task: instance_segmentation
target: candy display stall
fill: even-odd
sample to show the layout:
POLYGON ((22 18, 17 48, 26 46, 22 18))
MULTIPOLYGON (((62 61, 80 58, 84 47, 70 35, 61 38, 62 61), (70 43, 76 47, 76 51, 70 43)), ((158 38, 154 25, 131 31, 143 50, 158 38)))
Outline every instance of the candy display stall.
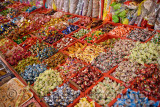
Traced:
MULTIPOLYGON (((159 40, 160 38, 159 31, 157 30, 117 23, 100 19, 101 9, 96 10, 99 5, 96 0, 89 0, 88 5, 95 4, 92 8, 93 12, 90 8, 86 13, 87 4, 85 0, 71 0, 73 8, 64 7, 69 0, 54 0, 57 3, 53 6, 49 5, 54 3, 47 0, 43 1, 45 5, 40 6, 42 2, 27 2, 23 0, 19 2, 15 1, 5 1, 0 3, 3 10, 0 11, 0 76, 0 106, 23 107, 103 107, 119 107, 124 106, 128 107, 132 106, 147 107, 160 107, 159 103, 160 99, 160 49, 159 40), (57 10, 51 9, 57 5, 57 10), (85 16, 87 14, 92 17, 85 16)), ((116 11, 121 5, 116 3, 111 5, 116 11)), ((119 17, 123 16, 122 12, 118 13, 119 17)), ((103 4, 103 0, 98 0, 102 2, 103 4)))

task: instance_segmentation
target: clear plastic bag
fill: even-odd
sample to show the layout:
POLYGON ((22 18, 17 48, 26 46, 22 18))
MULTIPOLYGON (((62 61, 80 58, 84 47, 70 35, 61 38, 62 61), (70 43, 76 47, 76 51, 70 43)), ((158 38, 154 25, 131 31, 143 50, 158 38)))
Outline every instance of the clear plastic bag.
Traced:
POLYGON ((69 12, 69 0, 64 0, 64 10, 65 12, 69 12))
POLYGON ((90 0, 89 2, 87 15, 89 17, 91 17, 92 12, 92 8, 93 4, 92 6, 93 0, 90 0))
POLYGON ((79 0, 70 0, 70 7, 69 12, 73 14, 76 12, 77 5, 79 0))
POLYGON ((83 5, 84 3, 82 15, 85 16, 87 14, 88 8, 89 0, 83 0, 83 5))
POLYGON ((92 17, 98 17, 99 15, 99 0, 93 0, 93 6, 92 13, 92 17))

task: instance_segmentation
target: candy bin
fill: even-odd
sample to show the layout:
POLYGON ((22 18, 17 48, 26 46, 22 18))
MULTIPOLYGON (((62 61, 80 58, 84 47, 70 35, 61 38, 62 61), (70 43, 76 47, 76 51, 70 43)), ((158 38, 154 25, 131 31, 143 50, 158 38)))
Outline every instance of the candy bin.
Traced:
POLYGON ((69 18, 68 21, 70 23, 74 23, 78 21, 79 20, 81 19, 78 17, 71 17, 73 18, 69 18))
POLYGON ((41 72, 38 78, 37 76, 35 83, 34 81, 34 85, 33 88, 35 89, 39 96, 43 97, 44 96, 45 96, 51 91, 61 84, 62 84, 63 80, 61 79, 60 74, 57 70, 49 69, 47 70, 42 73, 41 72))
POLYGON ((160 33, 158 31, 151 40, 151 42, 155 43, 156 44, 160 44, 160 33))
POLYGON ((70 105, 71 106, 75 99, 79 97, 80 95, 80 90, 78 90, 69 83, 64 83, 66 84, 62 84, 64 85, 60 87, 57 87, 57 90, 53 92, 50 92, 50 96, 48 96, 44 97, 44 99, 48 104, 49 106, 58 107, 58 106, 65 107, 70 105))
POLYGON ((160 86, 160 78, 159 80, 160 75, 160 71, 157 66, 157 65, 152 64, 148 67, 137 71, 136 74, 140 74, 139 75, 135 81, 134 82, 132 86, 132 88, 138 89, 139 91, 147 96, 151 96, 156 99, 159 100, 160 100, 160 92, 159 94, 160 86))
POLYGON ((79 39, 80 39, 85 35, 91 31, 91 28, 90 30, 86 29, 82 29, 84 28, 81 29, 78 31, 72 34, 71 36, 76 38, 79 39))
POLYGON ((74 24, 78 24, 78 25, 86 27, 87 26, 92 23, 92 18, 88 17, 83 17, 79 20, 81 21, 79 21, 74 24))
POLYGON ((132 28, 130 27, 120 26, 118 26, 116 27, 108 33, 111 35, 114 35, 120 37, 126 37, 132 30, 132 28))
POLYGON ((88 93, 90 98, 92 99, 100 105, 103 106, 109 106, 111 101, 116 98, 117 98, 117 96, 121 94, 125 88, 124 86, 123 86, 119 83, 107 77, 105 77, 105 78, 93 87, 88 93))
POLYGON ((72 43, 75 42, 75 39, 69 37, 65 37, 63 38, 58 42, 55 44, 54 45, 56 48, 60 50, 63 49, 68 46, 72 43))
POLYGON ((24 49, 27 50, 33 45, 36 43, 34 42, 38 39, 35 37, 29 37, 31 38, 27 38, 24 42, 19 45, 20 46, 24 49))
POLYGON ((52 46, 50 46, 44 43, 45 42, 39 42, 41 41, 37 40, 36 44, 31 46, 32 47, 28 50, 33 54, 31 55, 36 55, 36 58, 37 56, 39 60, 42 61, 45 59, 46 59, 58 52, 59 51, 52 46))
POLYGON ((83 40, 88 43, 94 43, 98 40, 104 36, 104 32, 100 31, 101 30, 97 30, 95 31, 86 35, 88 36, 83 39, 83 40))
POLYGON ((13 37, 13 39, 12 37, 13 41, 17 43, 17 44, 21 44, 22 43, 27 39, 31 37, 30 35, 26 35, 22 37, 22 36, 13 37))
POLYGON ((21 73, 20 75, 21 75, 23 79, 25 79, 27 83, 32 84, 33 84, 36 79, 36 77, 38 77, 40 73, 42 73, 47 70, 47 65, 41 64, 34 64, 32 65, 26 66, 26 67, 24 71, 24 72, 21 73))
POLYGON ((97 46, 91 45, 93 46, 88 46, 82 51, 80 50, 75 53, 76 57, 88 63, 91 63, 95 57, 96 58, 101 52, 104 52, 104 49, 102 47, 98 46, 97 46))
POLYGON ((75 74, 73 78, 71 80, 78 85, 82 92, 83 91, 84 92, 85 91, 91 86, 97 82, 95 81, 98 81, 103 75, 99 70, 93 67, 89 66, 87 67, 86 67, 75 74))
POLYGON ((142 65, 137 63, 137 62, 126 61, 122 61, 122 62, 118 64, 118 66, 115 70, 111 75, 116 78, 124 82, 125 86, 129 86, 134 79, 138 76, 136 73, 138 69, 141 69, 145 67, 145 66, 142 65))
POLYGON ((84 67, 86 66, 86 64, 80 60, 78 60, 75 58, 67 58, 65 63, 61 65, 58 65, 58 70, 62 76, 62 78, 66 79, 65 80, 69 79, 76 73, 84 67))
POLYGON ((86 27, 88 28, 95 29, 96 28, 101 25, 102 25, 103 21, 101 20, 93 20, 95 21, 91 21, 93 22, 86 27))
POLYGON ((75 25, 71 25, 67 26, 67 29, 63 30, 62 33, 67 35, 78 29, 79 29, 79 27, 75 25))
POLYGON ((64 63, 67 56, 60 52, 57 53, 49 58, 45 60, 44 61, 45 65, 46 63, 48 67, 54 68, 63 63, 64 63))
POLYGON ((73 107, 85 107, 83 106, 88 107, 97 107, 97 103, 94 102, 96 101, 94 101, 87 96, 85 97, 83 97, 78 100, 80 101, 77 101, 74 105, 73 103, 73 107))
POLYGON ((148 40, 155 32, 156 31, 151 31, 147 29, 140 29, 136 28, 132 30, 126 37, 129 39, 131 39, 137 41, 144 42, 148 40))
POLYGON ((88 44, 79 43, 81 42, 77 42, 73 44, 70 46, 66 48, 68 49, 64 49, 63 52, 67 54, 71 57, 76 57, 76 52, 78 52, 85 48, 87 45, 88 44))
POLYGON ((129 88, 125 94, 121 94, 121 97, 116 100, 118 101, 115 102, 113 106, 115 107, 124 106, 149 106, 149 107, 153 106, 154 107, 158 107, 159 103, 159 101, 155 101, 151 100, 144 96, 146 95, 142 94, 141 93, 141 92, 134 91, 130 89, 129 88))
POLYGON ((98 30, 101 30, 103 32, 108 33, 115 28, 115 26, 111 24, 108 24, 108 23, 104 25, 98 30))

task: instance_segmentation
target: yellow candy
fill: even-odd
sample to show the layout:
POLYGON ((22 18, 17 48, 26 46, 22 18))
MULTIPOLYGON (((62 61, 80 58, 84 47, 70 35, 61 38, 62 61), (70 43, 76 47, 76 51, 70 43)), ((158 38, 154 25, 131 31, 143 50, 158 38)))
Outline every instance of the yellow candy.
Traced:
POLYGON ((95 105, 94 101, 90 102, 89 103, 85 97, 83 98, 81 98, 80 102, 76 105, 73 107, 95 107, 95 105))

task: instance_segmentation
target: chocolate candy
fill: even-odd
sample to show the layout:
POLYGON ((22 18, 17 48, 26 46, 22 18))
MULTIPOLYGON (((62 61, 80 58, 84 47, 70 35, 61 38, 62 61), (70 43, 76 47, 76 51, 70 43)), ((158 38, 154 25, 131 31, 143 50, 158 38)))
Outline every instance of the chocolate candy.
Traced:
POLYGON ((101 25, 103 22, 102 20, 97 20, 93 21, 90 25, 86 26, 90 28, 93 29, 101 25))
POLYGON ((150 100, 138 91, 139 92, 136 92, 130 89, 128 89, 125 95, 121 95, 121 98, 116 99, 118 100, 114 105, 114 107, 127 106, 125 107, 134 106, 138 107, 143 106, 141 107, 145 106, 152 107, 150 106, 154 107, 158 107, 159 103, 159 101, 155 102, 152 100, 150 100))
POLYGON ((65 37, 63 38, 62 38, 60 42, 56 44, 56 48, 60 50, 61 49, 62 49, 75 41, 74 39, 66 37, 65 37))
POLYGON ((60 73, 56 71, 58 70, 56 70, 50 69, 48 70, 47 70, 40 74, 38 78, 37 76, 35 83, 34 81, 34 85, 33 87, 37 93, 41 96, 47 95, 47 93, 56 88, 56 86, 60 85, 61 83, 62 85, 62 81, 63 81, 60 76, 60 73))
POLYGON ((133 30, 127 35, 127 38, 138 41, 143 42, 145 42, 147 40, 153 35, 154 31, 153 32, 148 30, 149 29, 139 29, 137 28, 133 30))
POLYGON ((52 68, 56 67, 58 67, 56 66, 65 62, 66 55, 63 55, 65 54, 58 52, 60 53, 57 53, 49 58, 49 59, 44 60, 44 63, 48 65, 48 67, 54 67, 52 68))
POLYGON ((83 70, 79 72, 75 75, 76 76, 72 78, 72 81, 76 83, 80 88, 81 86, 81 90, 84 91, 89 87, 92 85, 102 77, 102 75, 97 69, 90 67, 88 67, 83 70))
POLYGON ((16 65, 14 69, 19 73, 25 72, 24 71, 26 67, 27 66, 40 63, 39 61, 38 63, 38 58, 31 56, 30 57, 26 57, 28 58, 22 60, 18 62, 17 67, 16 65))
POLYGON ((47 70, 46 66, 47 68, 47 65, 39 64, 34 64, 32 65, 26 66, 25 70, 23 70, 25 71, 21 73, 21 75, 23 78, 24 79, 31 84, 36 80, 36 76, 37 78, 41 72, 42 73, 46 70, 47 70))
POLYGON ((160 86, 160 71, 157 66, 158 65, 155 65, 151 64, 150 67, 148 67, 144 69, 139 70, 135 73, 140 74, 140 75, 136 80, 132 86, 132 88, 136 88, 137 89, 141 92, 147 96, 152 96, 152 97, 157 99, 160 100, 160 92, 159 94, 160 86))
POLYGON ((82 29, 84 28, 81 29, 77 32, 72 35, 72 37, 78 38, 78 39, 82 37, 86 34, 90 32, 92 30, 82 29))
POLYGON ((80 61, 76 59, 67 58, 66 62, 64 63, 66 64, 60 65, 59 66, 58 71, 60 72, 63 78, 67 79, 72 78, 70 77, 78 71, 85 66, 83 62, 80 60, 80 61))
POLYGON ((78 29, 79 27, 74 25, 71 25, 67 26, 67 29, 63 30, 62 33, 67 35, 74 31, 78 29))
POLYGON ((89 102, 87 99, 87 98, 84 97, 80 99, 79 103, 74 106, 75 107, 85 107, 83 106, 88 107, 95 107, 95 105, 94 101, 89 102))
POLYGON ((140 69, 144 68, 144 66, 139 64, 136 62, 126 61, 121 62, 119 65, 118 63, 118 68, 116 68, 115 73, 114 71, 112 75, 116 78, 125 82, 125 85, 129 85, 130 82, 133 81, 134 78, 138 76, 136 73, 137 70, 140 69))
POLYGON ((113 100, 113 99, 117 97, 118 94, 122 93, 122 91, 125 87, 120 85, 120 83, 118 83, 112 80, 107 77, 104 77, 106 78, 102 81, 104 82, 100 82, 95 86, 94 86, 89 95, 90 97, 91 98, 96 101, 96 102, 102 106, 107 106, 107 104, 113 100))
POLYGON ((67 107, 67 105, 71 104, 69 103, 73 103, 73 102, 80 94, 80 90, 78 90, 76 91, 71 88, 70 88, 68 84, 64 84, 63 86, 59 87, 57 87, 57 90, 53 92, 50 92, 50 96, 44 97, 44 99, 48 104, 50 107, 67 107))

